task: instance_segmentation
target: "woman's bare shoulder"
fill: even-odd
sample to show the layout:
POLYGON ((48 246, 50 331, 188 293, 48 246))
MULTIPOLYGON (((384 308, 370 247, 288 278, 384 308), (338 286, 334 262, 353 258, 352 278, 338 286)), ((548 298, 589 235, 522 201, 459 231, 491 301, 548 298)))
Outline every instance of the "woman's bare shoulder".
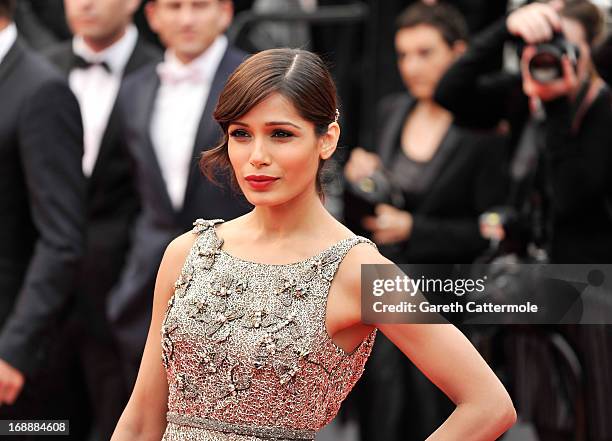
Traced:
POLYGON ((190 250, 193 246, 197 238, 197 235, 190 231, 177 237, 171 241, 166 250, 166 254, 172 257, 185 259, 190 250))
POLYGON ((170 276, 178 275, 186 259, 198 236, 190 231, 179 236, 170 242, 165 251, 162 262, 161 270, 166 272, 170 276))
POLYGON ((154 295, 154 312, 161 315, 165 312, 167 303, 174 293, 175 283, 179 277, 188 255, 198 236, 191 232, 187 232, 171 241, 166 248, 159 269, 156 280, 154 295))

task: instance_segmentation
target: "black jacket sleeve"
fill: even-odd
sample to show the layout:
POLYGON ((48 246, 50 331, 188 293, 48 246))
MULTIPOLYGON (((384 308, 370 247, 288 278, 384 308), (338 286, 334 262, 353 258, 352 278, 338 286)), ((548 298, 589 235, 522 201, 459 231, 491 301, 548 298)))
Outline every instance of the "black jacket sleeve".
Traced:
POLYGON ((454 114, 457 124, 468 127, 489 128, 496 126, 498 122, 512 112, 512 107, 524 105, 515 101, 525 100, 521 95, 521 82, 520 75, 506 72, 489 72, 491 64, 503 51, 505 42, 512 38, 506 27, 506 21, 505 17, 496 22, 474 37, 466 53, 457 60, 448 70, 439 82, 434 98, 437 102, 454 114))
POLYGON ((0 335, 0 358, 26 374, 31 373, 36 367, 35 355, 39 349, 41 339, 55 324, 59 316, 69 301, 82 253, 85 216, 85 179, 82 173, 83 133, 80 113, 77 101, 65 82, 58 78, 43 82, 30 95, 19 116, 18 133, 21 159, 29 195, 31 214, 38 236, 26 276, 15 306, 0 335))

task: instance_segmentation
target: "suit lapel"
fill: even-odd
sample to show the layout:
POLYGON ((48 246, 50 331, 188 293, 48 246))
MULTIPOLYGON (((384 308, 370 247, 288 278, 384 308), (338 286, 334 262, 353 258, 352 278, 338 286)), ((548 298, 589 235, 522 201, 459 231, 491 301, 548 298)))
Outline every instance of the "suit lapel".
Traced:
POLYGON ((4 79, 6 78, 22 56, 23 54, 23 48, 21 43, 19 39, 18 39, 9 50, 0 64, 0 84, 4 84, 4 79))
POLYGON ((142 133, 143 160, 147 169, 152 171, 155 178, 153 183, 156 187, 166 211, 174 214, 175 212, 168 193, 166 184, 155 152, 150 133, 155 102, 160 85, 159 78, 152 67, 150 74, 140 85, 141 89, 135 95, 135 99, 138 101, 133 108, 143 110, 136 115, 129 115, 133 119, 139 133, 142 133))
MULTIPOLYGON (((100 170, 104 170, 104 164, 108 158, 112 155, 113 148, 117 141, 117 135, 120 123, 119 118, 119 113, 117 107, 117 101, 115 101, 109 117, 105 131, 102 138, 99 153, 90 179, 94 179, 100 172, 100 170)), ((121 82, 122 84, 125 77, 134 71, 148 63, 153 61, 151 57, 146 54, 144 50, 142 41, 139 39, 136 44, 123 72, 121 82)))
POLYGON ((426 194, 437 183, 441 182, 449 174, 443 171, 453 164, 450 160, 458 149, 461 142, 461 137, 460 130, 452 123, 441 142, 434 156, 423 170, 420 186, 422 194, 426 194))
POLYGON ((217 103, 220 94, 227 79, 235 67, 230 64, 229 57, 230 48, 228 48, 225 53, 218 68, 212 83, 208 97, 197 132, 192 155, 193 160, 190 167, 183 208, 184 209, 192 199, 191 196, 196 187, 199 180, 204 178, 201 175, 199 167, 199 159, 201 152, 214 146, 218 141, 221 133, 213 117, 213 113, 217 103))
MULTIPOLYGON (((398 142, 398 135, 400 138, 403 129, 403 125, 408 115, 416 104, 416 100, 408 95, 402 95, 398 100, 389 116, 388 122, 385 126, 381 135, 379 150, 381 160, 387 169, 391 167, 400 146, 398 142)), ((424 194, 430 190, 439 180, 444 178, 442 171, 449 165, 449 161, 457 149, 461 139, 460 130, 455 126, 452 123, 433 157, 423 169, 423 173, 420 179, 420 189, 419 193, 424 194)))
POLYGON ((129 59, 125 67, 123 74, 123 78, 141 67, 154 61, 161 61, 161 53, 156 56, 152 53, 151 49, 147 49, 146 43, 139 37, 136 44, 132 54, 129 59))
POLYGON ((402 132, 404 122, 408 114, 416 102, 415 100, 408 95, 403 95, 399 98, 394 110, 389 114, 389 119, 381 135, 380 145, 378 146, 382 163, 389 167, 398 146, 397 143, 397 134, 402 132))

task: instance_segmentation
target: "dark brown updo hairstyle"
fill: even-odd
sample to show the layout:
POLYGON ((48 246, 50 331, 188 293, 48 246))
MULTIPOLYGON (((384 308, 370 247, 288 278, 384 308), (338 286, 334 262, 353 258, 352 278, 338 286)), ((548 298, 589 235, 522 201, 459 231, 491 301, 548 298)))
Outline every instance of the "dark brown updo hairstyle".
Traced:
MULTIPOLYGON (((202 153, 200 167, 203 174, 214 183, 220 184, 216 176, 219 172, 229 176, 233 190, 240 190, 229 159, 228 148, 228 129, 231 122, 236 121, 273 93, 278 93, 290 101, 302 118, 314 124, 316 136, 321 136, 327 132, 329 124, 336 120, 337 101, 336 88, 330 73, 323 61, 315 54, 304 50, 283 48, 263 51, 248 58, 232 73, 220 95, 214 114, 215 119, 223 131, 223 138, 217 146, 202 153)), ((320 160, 316 180, 316 191, 323 198, 323 170, 324 160, 320 160)))

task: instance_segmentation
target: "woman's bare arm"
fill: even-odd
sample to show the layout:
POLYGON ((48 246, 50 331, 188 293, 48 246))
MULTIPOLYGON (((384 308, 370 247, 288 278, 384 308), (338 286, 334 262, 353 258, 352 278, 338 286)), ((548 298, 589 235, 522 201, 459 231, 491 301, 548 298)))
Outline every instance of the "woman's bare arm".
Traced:
POLYGON ((422 372, 458 406, 449 417, 426 441, 452 441, 456 440, 487 441, 495 440, 510 428, 516 420, 516 414, 510 397, 502 384, 469 341, 455 326, 448 324, 380 324, 379 328, 422 372))
MULTIPOLYGON (((494 441, 510 428, 516 420, 516 413, 512 402, 505 388, 484 360, 466 337, 452 324, 377 324, 376 327, 388 337, 416 366, 425 375, 453 401, 457 407, 449 417, 426 441, 454 441, 458 440, 481 441, 494 441)), ((352 318, 343 321, 348 323, 360 316, 361 277, 360 271, 343 271, 339 279, 346 297, 342 300, 345 306, 341 313, 352 318)), ((392 262, 381 255, 369 245, 357 245, 346 257, 342 265, 354 269, 360 268, 361 263, 382 264, 392 264, 392 262)), ((397 274, 404 274, 397 268, 397 274)))
POLYGON ((194 235, 189 232, 177 238, 167 247, 158 272, 155 288, 151 323, 137 379, 133 392, 112 436, 111 441, 159 441, 162 437, 166 427, 166 419, 168 392, 166 374, 161 359, 161 327, 168 303, 174 291, 174 284, 180 274, 181 269, 195 239, 194 235))

